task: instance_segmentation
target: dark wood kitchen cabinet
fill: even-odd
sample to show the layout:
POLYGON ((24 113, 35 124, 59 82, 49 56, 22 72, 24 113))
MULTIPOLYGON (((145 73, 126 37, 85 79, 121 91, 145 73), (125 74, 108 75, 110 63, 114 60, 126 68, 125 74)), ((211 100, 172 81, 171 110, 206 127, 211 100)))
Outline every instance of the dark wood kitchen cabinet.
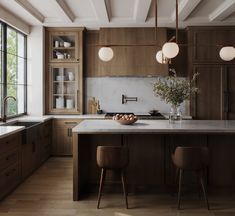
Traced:
POLYGON ((51 151, 51 121, 47 121, 47 122, 34 126, 23 131, 22 148, 22 179, 24 179, 27 177, 42 164, 45 160, 49 158, 51 151))
MULTIPOLYGON (((188 38, 188 52, 190 61, 200 64, 201 63, 213 63, 222 64, 226 63, 220 58, 219 53, 219 52, 222 47, 222 46, 231 45, 235 44, 235 28, 231 26, 216 26, 218 27, 212 26, 207 26, 201 27, 203 26, 199 26, 195 27, 189 27, 187 28, 188 38)), ((235 60, 234 60, 229 63, 235 63, 235 60)))
POLYGON ((1 150, 0 155, 0 199, 1 199, 10 192, 20 183, 21 177, 21 169, 20 171, 21 163, 21 132, 14 134, 0 139, 0 146, 1 150))
POLYGON ((111 76, 115 77, 122 76, 145 76, 168 75, 168 65, 160 64, 157 62, 155 57, 157 52, 160 48, 167 40, 167 28, 158 28, 157 35, 157 41, 156 43, 154 28, 101 28, 99 32, 92 32, 86 34, 87 38, 85 58, 85 76, 90 77, 96 77, 111 76), (114 46, 112 47, 114 54, 114 56, 112 60, 108 62, 101 61, 98 57, 98 53, 99 47, 95 46, 98 44, 111 45, 127 45, 125 46, 114 46), (152 45, 154 46, 147 46, 152 45))
POLYGON ((38 139, 40 139, 41 127, 39 124, 38 126, 34 126, 23 131, 22 148, 22 179, 23 179, 29 176, 33 171, 33 170, 37 168, 40 162, 40 154, 39 147, 40 149, 40 144, 38 139))
POLYGON ((82 121, 83 120, 73 119, 57 119, 53 120, 53 141, 52 154, 58 156, 72 156, 72 128, 82 121))
POLYGON ((191 114, 194 119, 235 119, 235 78, 234 74, 235 64, 235 60, 228 62, 222 60, 219 55, 220 49, 229 44, 235 44, 235 27, 210 27, 187 27, 188 51, 188 74, 191 78, 194 72, 198 72, 199 74, 197 81, 197 85, 199 88, 199 93, 191 99, 190 108, 191 114))
POLYGON ((192 98, 191 103, 191 114, 194 119, 202 119, 219 120, 228 119, 230 120, 235 119, 235 74, 235 65, 222 65, 218 64, 211 65, 202 64, 198 65, 193 65, 193 73, 197 72, 200 74, 197 79, 197 87, 199 88, 199 92, 196 96, 192 98))
POLYGON ((46 121, 42 126, 42 137, 40 147, 40 162, 42 163, 46 161, 50 156, 51 155, 52 141, 52 120, 48 120, 50 121, 46 121))
POLYGON ((223 107, 224 99, 224 94, 223 96, 224 89, 224 85, 223 81, 224 71, 223 67, 219 65, 193 65, 193 73, 199 73, 199 76, 197 78, 196 84, 199 89, 199 93, 192 97, 191 104, 191 115, 196 119, 224 119, 224 105, 223 107))

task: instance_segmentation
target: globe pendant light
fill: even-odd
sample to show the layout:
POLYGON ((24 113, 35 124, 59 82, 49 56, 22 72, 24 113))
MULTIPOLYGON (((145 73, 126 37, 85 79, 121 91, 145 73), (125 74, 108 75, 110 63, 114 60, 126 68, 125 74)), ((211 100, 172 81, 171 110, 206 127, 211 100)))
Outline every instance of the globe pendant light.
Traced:
POLYGON ((226 46, 222 48, 221 49, 219 53, 220 56, 222 60, 226 61, 230 61, 234 59, 235 57, 235 48, 232 46, 226 46))
POLYGON ((167 64, 168 62, 168 60, 164 55, 162 51, 163 50, 161 50, 157 52, 156 57, 157 62, 159 62, 161 64, 167 64))
POLYGON ((112 48, 108 47, 101 47, 99 50, 98 55, 101 60, 106 62, 110 61, 113 57, 114 56, 114 52, 113 52, 112 48))
POLYGON ((179 47, 177 43, 173 42, 168 42, 164 44, 162 50, 163 54, 168 58, 173 58, 177 56, 179 52, 179 47))

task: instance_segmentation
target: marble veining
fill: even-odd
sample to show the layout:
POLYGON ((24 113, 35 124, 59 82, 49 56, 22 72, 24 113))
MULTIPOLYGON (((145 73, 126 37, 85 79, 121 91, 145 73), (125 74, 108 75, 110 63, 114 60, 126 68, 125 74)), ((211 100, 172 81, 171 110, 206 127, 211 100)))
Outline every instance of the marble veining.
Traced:
POLYGON ((119 123, 112 120, 85 120, 73 128, 73 132, 78 134, 101 133, 235 133, 235 121, 233 120, 225 121, 227 120, 185 120, 172 124, 170 124, 168 120, 139 120, 132 125, 120 125, 119 123))

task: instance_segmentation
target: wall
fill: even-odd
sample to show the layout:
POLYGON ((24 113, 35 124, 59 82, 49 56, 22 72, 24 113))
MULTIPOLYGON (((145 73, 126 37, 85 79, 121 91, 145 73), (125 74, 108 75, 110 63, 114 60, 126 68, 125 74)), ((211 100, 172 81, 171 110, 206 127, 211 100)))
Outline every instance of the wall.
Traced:
POLYGON ((27 75, 28 83, 28 96, 27 94, 28 105, 27 107, 29 116, 30 115, 42 115, 43 113, 43 97, 44 91, 43 93, 44 85, 43 71, 44 69, 44 31, 43 27, 39 26, 35 26, 33 27, 32 27, 30 35, 28 35, 28 77, 27 75))
MULTIPOLYGON (((157 78, 137 77, 103 77, 99 78, 85 78, 85 85, 86 111, 88 102, 93 96, 100 101, 101 109, 107 112, 147 112, 153 109, 156 109, 164 113, 168 113, 171 107, 164 102, 160 100, 160 98, 155 96, 153 92, 153 84, 157 78), (138 102, 128 102, 125 104, 121 104, 121 95, 123 94, 130 97, 138 97, 138 102)), ((186 115, 186 108, 184 103, 181 108, 182 112, 186 115)))

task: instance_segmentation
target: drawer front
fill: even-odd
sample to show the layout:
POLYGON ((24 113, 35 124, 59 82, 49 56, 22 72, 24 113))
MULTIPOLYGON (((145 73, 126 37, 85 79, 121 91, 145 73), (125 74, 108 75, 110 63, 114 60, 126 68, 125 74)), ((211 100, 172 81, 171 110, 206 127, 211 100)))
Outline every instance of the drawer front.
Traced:
POLYGON ((0 139, 0 144, 1 154, 6 153, 4 152, 8 152, 17 148, 18 148, 21 142, 21 138, 20 133, 18 133, 16 134, 7 136, 7 137, 0 139))
POLYGON ((70 128, 75 126, 81 122, 83 120, 73 119, 65 119, 61 120, 54 120, 54 126, 57 127, 66 127, 70 128))
POLYGON ((0 199, 1 199, 15 187, 19 183, 20 179, 20 175, 19 164, 17 163, 15 163, 0 173, 0 199))
POLYGON ((17 149, 13 150, 15 151, 11 151, 4 154, 0 156, 0 172, 8 167, 13 164, 17 162, 18 162, 19 158, 19 150, 17 149))

